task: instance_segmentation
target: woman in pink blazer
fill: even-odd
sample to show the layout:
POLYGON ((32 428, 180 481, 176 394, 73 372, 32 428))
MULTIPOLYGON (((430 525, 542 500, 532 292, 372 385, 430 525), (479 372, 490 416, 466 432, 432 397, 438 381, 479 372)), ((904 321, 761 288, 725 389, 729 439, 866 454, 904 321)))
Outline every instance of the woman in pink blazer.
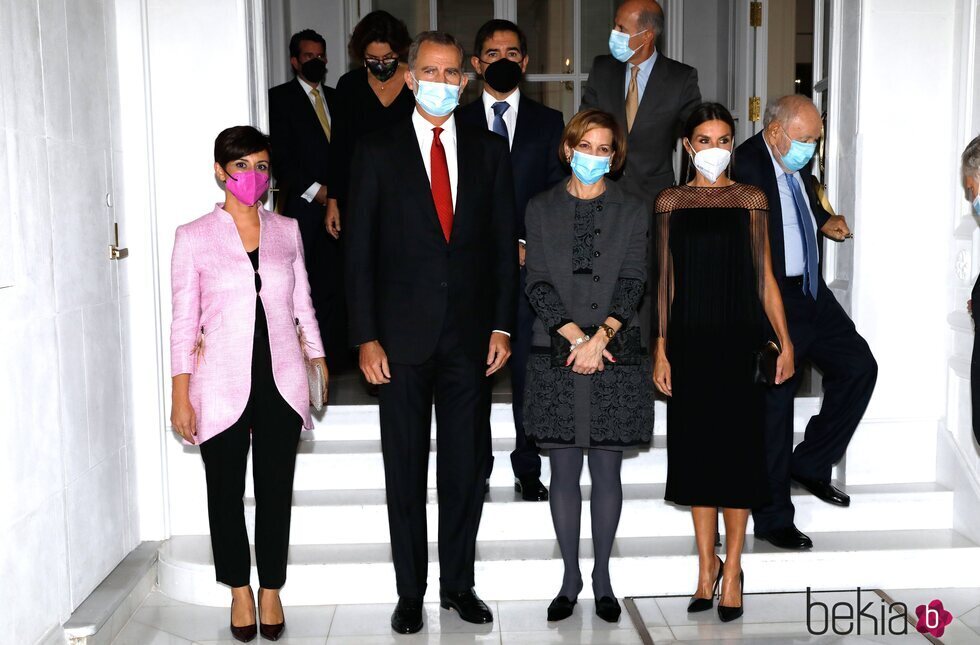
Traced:
POLYGON ((269 138, 251 126, 238 126, 222 131, 214 142, 215 174, 225 186, 225 201, 208 214, 177 228, 172 260, 172 307, 171 351, 173 384, 172 425, 187 443, 199 445, 206 472, 210 532, 217 579, 232 589, 231 630, 236 639, 247 642, 256 636, 256 612, 250 584, 250 555, 243 506, 247 457, 251 442, 256 509, 255 548, 259 582, 259 626, 266 639, 278 640, 285 623, 278 591, 285 581, 295 457, 301 428, 312 428, 305 358, 319 364, 327 375, 324 353, 312 304, 297 221, 266 211, 259 203, 269 184, 269 138))

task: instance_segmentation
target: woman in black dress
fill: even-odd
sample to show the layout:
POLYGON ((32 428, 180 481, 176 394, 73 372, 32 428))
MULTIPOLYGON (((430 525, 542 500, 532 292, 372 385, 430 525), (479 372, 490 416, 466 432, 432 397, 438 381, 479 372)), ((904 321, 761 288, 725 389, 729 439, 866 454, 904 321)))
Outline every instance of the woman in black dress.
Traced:
POLYGON ((378 10, 367 14, 354 28, 348 47, 352 60, 361 62, 363 66, 346 73, 339 80, 336 87, 330 159, 328 180, 327 229, 334 238, 339 238, 341 229, 341 213, 345 212, 349 180, 349 173, 355 145, 362 136, 388 127, 398 121, 411 115, 415 105, 414 95, 405 82, 407 51, 412 40, 404 23, 386 11, 378 10))
POLYGON ((716 102, 699 105, 685 124, 683 144, 696 170, 693 181, 661 192, 656 204, 658 268, 658 313, 654 373, 655 386, 668 397, 668 472, 665 498, 677 504, 691 506, 699 557, 699 583, 687 611, 694 612, 710 609, 720 584, 719 616, 724 622, 741 616, 743 577, 740 561, 750 509, 768 500, 764 441, 764 387, 754 382, 754 356, 768 339, 766 317, 780 345, 775 381, 779 385, 793 376, 794 360, 780 293, 772 272, 768 235, 768 204, 762 190, 734 182, 725 174, 733 148, 734 121, 726 108, 716 102), (726 562, 714 554, 718 507, 723 511, 726 530, 726 562))
POLYGON ((526 244, 527 293, 536 318, 533 324, 532 350, 528 362, 525 401, 525 430, 548 454, 551 468, 550 507, 565 569, 561 590, 548 609, 548 621, 570 617, 583 584, 578 559, 582 495, 579 481, 586 451, 591 478, 590 504, 594 558, 592 585, 597 616, 612 623, 618 620, 621 611, 610 581, 609 561, 622 506, 621 466, 624 449, 649 444, 653 426, 654 396, 649 352, 642 348, 636 309, 644 293, 649 215, 643 204, 603 176, 625 163, 626 138, 612 115, 598 110, 584 110, 571 119, 562 136, 560 159, 572 167, 572 177, 530 200, 526 212, 526 244))

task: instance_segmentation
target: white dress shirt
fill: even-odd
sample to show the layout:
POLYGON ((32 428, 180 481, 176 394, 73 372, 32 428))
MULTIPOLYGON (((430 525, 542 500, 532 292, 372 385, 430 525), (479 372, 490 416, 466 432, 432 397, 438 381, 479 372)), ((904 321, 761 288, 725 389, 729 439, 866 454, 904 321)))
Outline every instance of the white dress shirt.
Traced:
POLYGON ((658 51, 654 50, 653 54, 647 59, 636 65, 627 63, 625 66, 626 70, 625 74, 625 89, 624 96, 628 95, 630 81, 631 81, 633 67, 639 67, 639 73, 637 74, 638 106, 642 101, 646 86, 655 64, 658 57, 658 51))
MULTIPOLYGON (((312 93, 313 89, 318 88, 325 112, 328 125, 332 127, 332 119, 322 86, 317 86, 311 85, 296 75, 296 81, 305 92, 314 108, 316 100, 312 93)), ((314 181, 302 195, 307 202, 312 203, 322 184, 314 181)))
MULTIPOLYGON (((768 142, 764 142, 771 158, 775 172, 782 214, 785 264, 785 275, 792 277, 801 276, 805 272, 804 239, 797 221, 795 201, 790 187, 783 178, 786 173, 773 154, 768 142)), ((804 199, 811 224, 816 235, 819 229, 814 218, 805 185, 798 171, 788 176, 790 180, 797 182, 804 199)))
MULTIPOLYGON (((516 89, 508 96, 503 100, 510 106, 502 116, 503 121, 507 129, 509 148, 513 145, 520 98, 520 90, 516 89)), ((482 98, 488 125, 488 128, 492 130, 495 114, 491 106, 499 101, 484 90, 482 98)))

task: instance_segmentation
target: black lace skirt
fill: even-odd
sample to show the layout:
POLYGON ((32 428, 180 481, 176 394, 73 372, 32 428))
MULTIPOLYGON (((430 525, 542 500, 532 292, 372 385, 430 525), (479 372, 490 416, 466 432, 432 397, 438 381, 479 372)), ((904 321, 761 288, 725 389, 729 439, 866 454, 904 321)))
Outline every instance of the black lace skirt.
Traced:
POLYGON ((524 415, 525 432, 542 448, 578 447, 583 448, 624 449, 648 445, 652 436, 654 421, 654 394, 650 359, 648 354, 636 365, 607 366, 604 371, 588 375, 575 374, 570 368, 551 366, 550 349, 534 348, 527 364, 524 415))

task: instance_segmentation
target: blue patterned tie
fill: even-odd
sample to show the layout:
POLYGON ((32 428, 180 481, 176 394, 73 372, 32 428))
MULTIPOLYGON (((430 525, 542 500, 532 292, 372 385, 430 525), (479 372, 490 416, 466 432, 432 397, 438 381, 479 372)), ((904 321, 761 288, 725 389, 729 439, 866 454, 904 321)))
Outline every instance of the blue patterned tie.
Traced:
POLYGON ((818 252, 816 236, 806 204, 805 199, 798 183, 792 175, 783 174, 783 178, 787 181, 792 193, 794 201, 797 221, 803 242, 805 268, 803 276, 803 292, 810 294, 816 301, 819 278, 818 273, 818 252))
POLYGON ((503 115, 510 107, 509 103, 501 101, 499 101, 492 104, 492 109, 494 113, 494 118, 491 130, 502 137, 509 142, 509 134, 506 124, 503 119, 503 115))

